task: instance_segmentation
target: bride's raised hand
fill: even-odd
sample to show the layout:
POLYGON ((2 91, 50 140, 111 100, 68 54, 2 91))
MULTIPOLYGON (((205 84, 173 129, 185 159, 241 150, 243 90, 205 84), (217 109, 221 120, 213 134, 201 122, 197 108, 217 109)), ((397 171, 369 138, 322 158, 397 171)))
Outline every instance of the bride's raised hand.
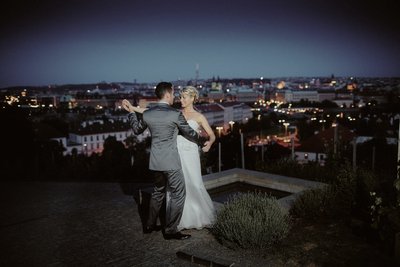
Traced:
POLYGON ((210 150, 212 143, 213 142, 207 141, 203 144, 205 145, 202 147, 202 151, 204 152, 208 152, 210 150))

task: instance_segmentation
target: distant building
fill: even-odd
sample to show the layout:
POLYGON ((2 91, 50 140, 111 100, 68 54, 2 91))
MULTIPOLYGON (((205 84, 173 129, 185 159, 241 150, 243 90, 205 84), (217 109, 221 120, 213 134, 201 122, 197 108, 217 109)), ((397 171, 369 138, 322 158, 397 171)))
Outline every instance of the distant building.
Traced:
POLYGON ((215 90, 211 90, 206 94, 207 95, 200 98, 202 99, 199 99, 209 103, 218 103, 224 101, 225 97, 225 95, 223 91, 215 90))
POLYGON ((335 99, 331 101, 337 104, 337 106, 342 107, 350 107, 352 106, 354 102, 353 99, 335 99))
POLYGON ((208 104, 196 105, 195 108, 201 113, 205 116, 210 126, 223 126, 225 121, 224 120, 225 116, 224 115, 224 109, 219 105, 215 103, 211 103, 213 104, 208 104))
POLYGON ((365 104, 363 105, 368 105, 368 103, 376 102, 378 104, 384 104, 388 102, 388 98, 384 95, 380 95, 374 94, 376 95, 360 95, 361 100, 360 102, 365 104))
POLYGON ((334 90, 318 90, 318 102, 322 102, 326 100, 331 101, 333 101, 335 99, 336 95, 334 90))
POLYGON ((43 107, 57 107, 58 103, 58 97, 54 96, 56 95, 43 94, 39 94, 41 95, 36 95, 36 99, 38 104, 39 105, 43 107))
MULTIPOLYGON (((104 143, 106 139, 110 136, 115 137, 117 141, 125 143, 126 138, 133 134, 130 125, 125 121, 108 122, 106 123, 99 121, 90 121, 88 122, 84 122, 78 129, 72 130, 69 134, 68 141, 67 150, 65 154, 70 154, 73 148, 76 148, 78 153, 82 153, 87 155, 91 155, 93 153, 101 153, 104 148, 104 143)), ((142 134, 137 136, 139 141, 142 141, 145 137, 149 136, 149 131, 147 130, 142 134)))
MULTIPOLYGON (((356 141, 357 144, 361 144, 372 140, 375 138, 372 136, 357 136, 356 141)), ((391 145, 397 145, 397 138, 390 137, 386 137, 385 140, 386 140, 386 144, 391 145)))
POLYGON ((75 100, 78 107, 91 107, 99 109, 108 108, 114 108, 115 104, 115 99, 109 99, 104 95, 93 95, 87 96, 89 95, 81 96, 77 95, 75 100))
POLYGON ((337 97, 336 91, 327 89, 321 90, 299 90, 283 89, 281 90, 276 90, 270 94, 270 98, 277 101, 285 103, 296 102, 300 102, 301 100, 313 102, 321 102, 325 100, 332 101, 337 97))
POLYGON ((235 102, 222 102, 220 103, 204 104, 195 106, 197 110, 205 116, 211 126, 222 126, 227 130, 230 126, 230 122, 242 123, 246 123, 249 119, 253 117, 253 114, 251 110, 251 107, 243 103, 235 102))
POLYGON ((245 123, 254 116, 252 112, 251 107, 246 104, 238 102, 234 101, 236 102, 223 102, 219 104, 223 109, 224 111, 224 128, 228 128, 230 127, 229 122, 234 121, 232 122, 241 123, 245 123))
POLYGON ((319 94, 317 90, 297 90, 284 89, 280 90, 276 90, 272 97, 275 101, 283 102, 284 103, 296 102, 300 102, 301 100, 313 102, 319 102, 319 94))
POLYGON ((263 94, 253 89, 246 86, 242 86, 240 87, 234 87, 230 89, 230 96, 231 94, 233 100, 237 102, 246 103, 253 103, 263 97, 263 94))
POLYGON ((71 95, 61 95, 59 99, 59 105, 62 107, 71 109, 77 107, 78 104, 75 98, 71 95))
MULTIPOLYGON (((335 129, 336 128, 332 127, 328 129, 320 132, 302 142, 300 146, 295 150, 295 158, 298 163, 303 164, 307 163, 311 161, 317 162, 321 165, 325 165, 325 162, 329 151, 334 151, 335 133, 335 129)), ((339 125, 338 124, 336 145, 338 150, 342 146, 348 145, 354 138, 355 134, 347 128, 339 125)))
POLYGON ((222 91, 222 83, 218 81, 216 83, 215 81, 211 83, 211 89, 213 90, 222 91))

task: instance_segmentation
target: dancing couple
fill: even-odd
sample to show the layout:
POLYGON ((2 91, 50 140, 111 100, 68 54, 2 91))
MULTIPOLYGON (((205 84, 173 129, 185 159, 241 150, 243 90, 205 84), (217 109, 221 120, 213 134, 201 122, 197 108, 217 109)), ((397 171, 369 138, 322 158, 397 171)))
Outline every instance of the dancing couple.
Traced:
POLYGON ((178 110, 171 107, 174 100, 174 89, 172 84, 168 82, 161 82, 156 86, 155 93, 159 100, 157 104, 148 109, 135 107, 127 100, 123 100, 122 105, 129 113, 128 117, 134 133, 141 134, 148 128, 151 134, 151 146, 149 168, 153 173, 155 180, 154 189, 151 197, 147 222, 144 226, 144 233, 150 233, 157 228, 156 222, 168 191, 169 195, 166 206, 166 221, 163 227, 163 233, 165 240, 174 239, 181 240, 189 238, 190 234, 184 234, 180 230, 189 229, 200 229, 211 225, 215 218, 215 210, 211 199, 204 186, 202 178, 199 151, 199 145, 203 152, 208 152, 215 140, 215 136, 206 118, 200 113, 194 109, 193 104, 198 98, 198 93, 195 87, 189 86, 180 91, 180 98, 182 110, 178 110), (199 133, 202 127, 209 137, 207 141, 199 133))

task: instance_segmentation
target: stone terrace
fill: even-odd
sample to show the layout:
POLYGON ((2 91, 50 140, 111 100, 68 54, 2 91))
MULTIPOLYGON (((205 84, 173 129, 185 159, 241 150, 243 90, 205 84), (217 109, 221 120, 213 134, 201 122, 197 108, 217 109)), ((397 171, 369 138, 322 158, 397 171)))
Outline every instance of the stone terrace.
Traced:
MULTIPOLYGON (((185 241, 171 240, 164 240, 160 231, 146 235, 142 234, 141 212, 133 196, 140 188, 147 192, 148 184, 135 184, 71 182, 2 182, 0 189, 0 245, 1 251, 0 266, 144 266, 210 266, 211 260, 215 266, 304 266, 301 262, 301 258, 281 257, 259 257, 256 252, 229 249, 218 243, 207 229, 185 231, 193 236, 185 241), (197 263, 190 263, 192 258, 197 263)), ((291 202, 296 195, 304 189, 323 185, 296 179, 239 169, 235 169, 215 174, 203 176, 207 189, 216 185, 244 179, 254 184, 266 185, 294 193, 281 203, 285 206, 291 202)), ((324 257, 330 257, 324 250, 324 257)), ((329 233, 323 233, 326 239, 329 233)))
POLYGON ((239 253, 222 246, 214 239, 207 229, 185 231, 192 234, 192 238, 183 241, 173 240, 164 240, 160 232, 155 232, 145 236, 142 232, 141 219, 139 215, 138 207, 131 193, 134 189, 132 184, 104 183, 66 183, 36 182, 2 182, 0 192, 1 196, 0 241, 1 251, 0 266, 156 266, 202 266, 178 257, 177 252, 181 252, 214 261, 214 266, 228 266, 235 262, 234 266, 265 266, 271 264, 266 260, 258 259, 250 253, 244 252, 239 253))

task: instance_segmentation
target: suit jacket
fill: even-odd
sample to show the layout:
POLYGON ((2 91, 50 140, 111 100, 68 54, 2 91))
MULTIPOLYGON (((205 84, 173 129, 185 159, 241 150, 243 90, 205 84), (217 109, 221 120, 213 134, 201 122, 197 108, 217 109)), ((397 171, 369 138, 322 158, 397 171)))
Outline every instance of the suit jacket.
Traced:
POLYGON ((137 113, 130 113, 128 116, 130 124, 135 134, 140 134, 147 128, 149 128, 152 138, 150 155, 149 168, 151 170, 161 171, 176 170, 181 169, 181 163, 177 148, 177 138, 178 132, 189 140, 201 145, 203 145, 205 141, 204 137, 202 137, 195 131, 189 125, 180 110, 177 110, 166 103, 159 103, 146 110, 143 114, 137 113))

